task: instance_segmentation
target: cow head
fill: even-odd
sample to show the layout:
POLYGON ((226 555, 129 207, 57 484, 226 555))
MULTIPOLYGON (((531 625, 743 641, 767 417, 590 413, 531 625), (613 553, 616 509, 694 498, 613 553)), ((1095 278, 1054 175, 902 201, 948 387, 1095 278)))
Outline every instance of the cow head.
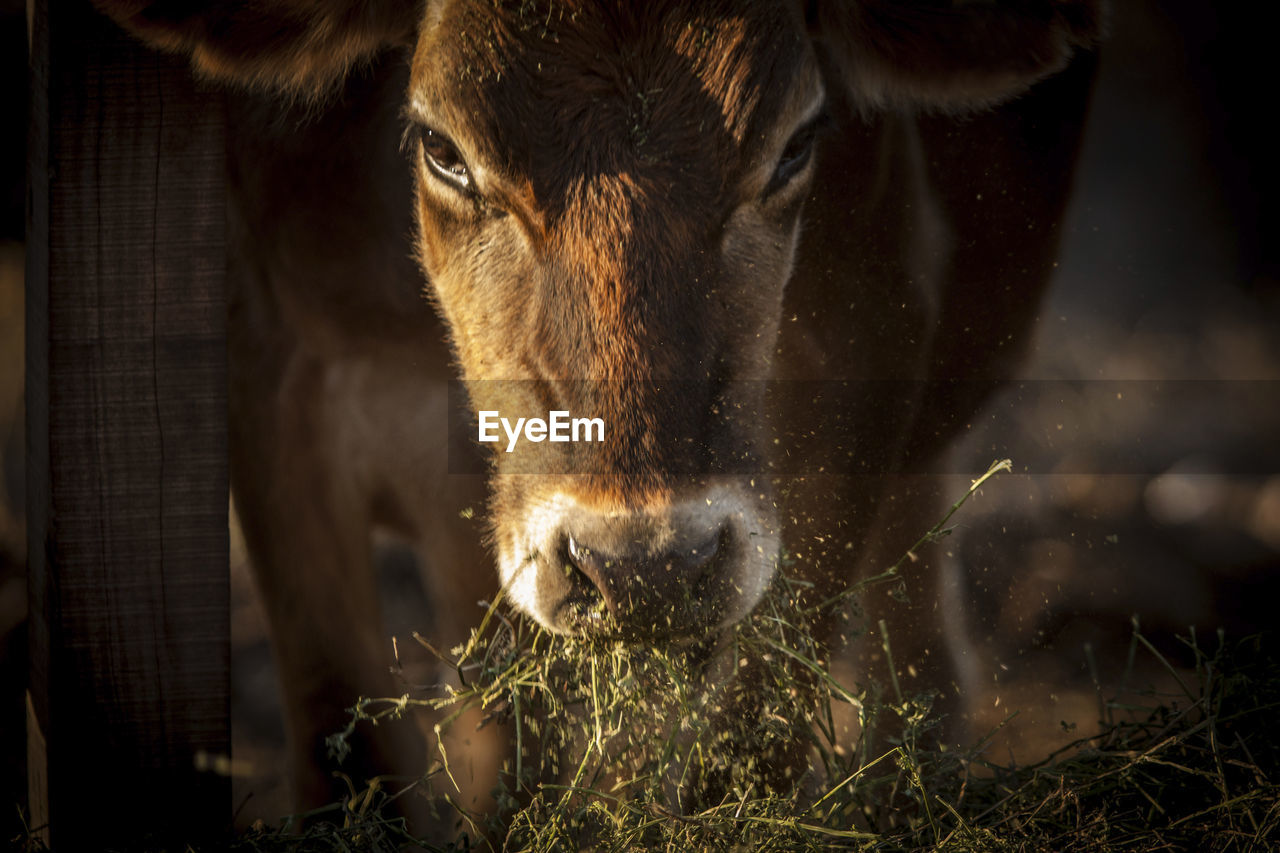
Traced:
POLYGON ((494 535, 502 580, 517 603, 549 628, 568 631, 606 622, 645 632, 694 633, 742 616, 754 605, 772 574, 780 540, 764 480, 719 475, 700 460, 753 456, 762 442, 760 419, 728 412, 759 413, 761 384, 731 381, 767 377, 824 105, 824 88, 797 10, 757 2, 727 16, 719 4, 597 4, 522 11, 518 4, 447 4, 428 20, 414 56, 408 103, 421 257, 477 409, 528 418, 555 410, 601 419, 604 439, 594 447, 532 442, 494 455, 494 535))
POLYGON ((412 45, 412 72, 405 102, 406 140, 416 192, 417 250, 475 408, 515 420, 559 410, 604 421, 603 441, 593 448, 547 442, 493 455, 493 534, 502 579, 517 604, 554 631, 577 631, 608 623, 633 632, 696 635, 741 617, 755 605, 774 571, 781 535, 764 469, 763 380, 768 376, 829 96, 858 107, 966 108, 1005 98, 1054 70, 1097 31, 1097 0, 1035 0, 1023 3, 682 0, 429 0, 422 9, 389 0, 352 6, 327 0, 272 3, 170 4, 122 0, 101 4, 135 30, 163 45, 189 51, 212 74, 311 96, 386 43, 412 45))

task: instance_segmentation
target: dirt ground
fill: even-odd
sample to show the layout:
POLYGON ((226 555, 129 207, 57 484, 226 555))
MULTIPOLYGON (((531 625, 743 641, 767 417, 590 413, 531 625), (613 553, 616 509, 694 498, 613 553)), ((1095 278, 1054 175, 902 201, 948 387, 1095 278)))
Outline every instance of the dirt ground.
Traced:
MULTIPOLYGON (((964 571, 962 585, 973 605, 969 625, 981 667, 1000 673, 989 686, 992 722, 1018 707, 1022 735, 1003 743, 1001 759, 1032 760, 1042 749, 1091 727, 1100 716, 1095 679, 1108 695, 1127 683, 1135 692, 1159 680, 1160 667, 1142 655, 1134 672, 1125 667, 1135 617, 1152 643, 1177 666, 1191 662, 1182 635, 1212 647, 1219 627, 1236 636, 1272 627, 1280 582, 1280 278, 1276 243, 1274 139, 1253 116, 1248 85, 1256 60, 1250 29, 1199 2, 1118 2, 1058 272, 1022 382, 994 401, 953 454, 958 472, 981 472, 993 458, 1010 456, 1018 473, 999 477, 959 516, 960 528, 944 545, 964 571)), ((0 552, 0 700, 8 710, 22 677, 21 638, 25 611, 21 414, 21 245, 0 243, 0 552)), ((269 644, 242 551, 232 548, 234 758, 247 773, 235 784, 240 824, 287 812, 279 716, 269 644)), ((389 545, 382 561, 393 625, 401 631, 428 609, 410 557, 389 545)), ((13 737, 0 738, 0 762, 10 759, 13 737)), ((955 478, 957 494, 968 484, 963 473, 955 478)))

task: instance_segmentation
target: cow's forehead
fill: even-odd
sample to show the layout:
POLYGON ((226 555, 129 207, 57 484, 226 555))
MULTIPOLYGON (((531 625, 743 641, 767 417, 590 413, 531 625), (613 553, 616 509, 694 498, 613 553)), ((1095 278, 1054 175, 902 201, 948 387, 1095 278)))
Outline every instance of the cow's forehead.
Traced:
POLYGON ((635 171, 637 162, 721 181, 736 165, 746 142, 763 134, 796 98, 809 101, 817 79, 799 17, 781 3, 671 0, 533 3, 526 0, 455 0, 429 14, 415 64, 410 96, 421 108, 417 112, 437 116, 499 167, 534 180, 566 171, 556 164, 576 163, 575 169, 613 173, 635 171))

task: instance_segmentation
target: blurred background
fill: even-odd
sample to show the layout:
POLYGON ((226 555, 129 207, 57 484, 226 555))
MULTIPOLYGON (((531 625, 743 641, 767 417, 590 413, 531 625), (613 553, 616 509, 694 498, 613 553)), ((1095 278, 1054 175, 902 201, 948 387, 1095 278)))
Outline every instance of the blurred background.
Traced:
POLYGON ((1100 74, 1055 278, 1023 377, 988 407, 954 455, 959 470, 982 472, 995 457, 1012 457, 1016 475, 997 478, 958 517, 959 529, 946 546, 961 566, 979 664, 998 675, 988 686, 986 724, 995 725, 1017 709, 1020 718, 997 760, 1028 762, 1044 749, 1085 734, 1099 717, 1099 697, 1127 693, 1138 706, 1154 704, 1143 693, 1174 690, 1164 664, 1145 651, 1128 663, 1135 618, 1145 638, 1177 669, 1195 665, 1189 637, 1211 653, 1219 627, 1235 640, 1280 623, 1280 340, 1280 248, 1276 202, 1276 135, 1255 94, 1276 76, 1262 65, 1261 32, 1238 10, 1191 0, 1114 2, 1113 34, 1102 50, 1100 74))
MULTIPOLYGON (((958 470, 981 471, 997 456, 1012 456, 1017 474, 999 476, 957 518, 960 527, 944 546, 964 570, 962 584, 973 605, 969 626, 984 666, 1001 673, 991 687, 993 722, 1018 706, 1025 729, 1049 734, 1006 743, 998 759, 1032 760, 1036 749, 1089 729, 1099 717, 1095 678, 1108 696, 1125 686, 1137 692, 1159 680, 1158 666, 1125 671, 1135 614, 1146 637, 1178 667, 1193 662, 1183 641, 1194 624, 1199 642, 1212 648, 1219 627, 1238 637, 1274 626, 1280 595, 1280 256, 1276 214, 1277 140, 1269 118, 1275 72, 1263 65, 1262 28, 1244 16, 1246 7, 1198 0, 1126 0, 1115 4, 1112 36, 1102 52, 1100 76, 1055 286, 1044 309, 1023 383, 996 399, 955 454, 958 470)), ((26 33, 23 3, 0 0, 0 106, 9 118, 0 134, 0 670, 0 768, 16 767, 24 755, 25 593, 23 386, 23 256, 26 33)), ((242 555, 233 558, 233 730, 241 824, 288 810, 274 674, 261 615, 242 555)), ((382 561, 388 587, 399 590, 389 621, 407 624, 426 609, 410 557, 389 545, 382 561)), ((0 830, 7 839, 16 832, 16 774, 0 775, 0 830)))

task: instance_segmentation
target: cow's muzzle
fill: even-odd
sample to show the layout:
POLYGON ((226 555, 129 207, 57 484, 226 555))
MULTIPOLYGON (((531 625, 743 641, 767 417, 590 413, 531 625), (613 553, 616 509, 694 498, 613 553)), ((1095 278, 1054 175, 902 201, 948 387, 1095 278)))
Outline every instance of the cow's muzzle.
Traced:
POLYGON ((702 637, 740 619, 755 606, 777 567, 778 543, 773 515, 739 489, 719 486, 698 494, 693 500, 642 509, 606 511, 562 491, 536 501, 500 539, 499 560, 503 580, 515 604, 555 632, 618 636, 634 639, 702 637))

